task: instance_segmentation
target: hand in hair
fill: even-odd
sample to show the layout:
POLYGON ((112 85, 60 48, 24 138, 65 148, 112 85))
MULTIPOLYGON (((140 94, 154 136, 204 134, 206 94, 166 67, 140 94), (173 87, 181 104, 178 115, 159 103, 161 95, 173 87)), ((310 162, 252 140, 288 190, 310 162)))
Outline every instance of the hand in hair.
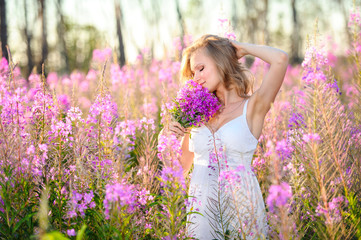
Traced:
POLYGON ((243 57, 249 53, 242 47, 242 46, 238 41, 234 40, 230 40, 231 43, 234 48, 235 46, 237 58, 239 59, 243 57))

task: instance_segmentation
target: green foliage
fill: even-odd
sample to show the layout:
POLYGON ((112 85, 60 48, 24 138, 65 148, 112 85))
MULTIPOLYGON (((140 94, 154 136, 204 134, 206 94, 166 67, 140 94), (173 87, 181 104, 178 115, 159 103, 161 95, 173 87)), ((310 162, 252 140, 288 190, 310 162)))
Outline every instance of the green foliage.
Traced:
POLYGON ((176 178, 169 176, 169 179, 165 180, 159 177, 158 180, 163 183, 163 187, 161 189, 161 194, 157 196, 154 200, 154 207, 158 207, 154 216, 154 229, 156 236, 160 238, 165 237, 170 237, 170 239, 176 238, 177 239, 187 239, 183 231, 180 231, 185 229, 187 216, 193 212, 186 212, 185 199, 187 199, 187 195, 183 186, 176 178))
POLYGON ((35 217, 38 202, 37 199, 36 186, 30 181, 22 176, 18 176, 14 177, 14 167, 9 165, 3 168, 4 172, 0 176, 0 201, 3 201, 4 208, 2 212, 0 209, 0 239, 25 239, 30 238, 34 231, 37 224, 35 217))
POLYGON ((102 34, 94 26, 90 25, 80 25, 71 21, 69 18, 65 18, 66 22, 65 21, 66 34, 65 38, 67 43, 66 50, 67 55, 71 72, 75 70, 80 70, 84 72, 88 72, 90 65, 92 57, 93 50, 100 46, 96 45, 102 37, 102 34))
POLYGON ((355 193, 351 192, 350 192, 347 197, 348 204, 348 208, 344 209, 347 210, 343 212, 343 214, 346 218, 346 219, 349 223, 350 226, 354 226, 355 228, 355 236, 357 239, 361 239, 361 202, 360 200, 355 193))

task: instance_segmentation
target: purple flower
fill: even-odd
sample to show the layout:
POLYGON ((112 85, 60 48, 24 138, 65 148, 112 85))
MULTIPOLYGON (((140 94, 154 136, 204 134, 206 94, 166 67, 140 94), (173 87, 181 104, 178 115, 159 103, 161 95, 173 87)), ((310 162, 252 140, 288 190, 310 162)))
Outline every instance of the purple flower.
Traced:
POLYGON ((231 26, 229 19, 228 19, 225 17, 221 17, 219 18, 218 19, 218 29, 220 29, 219 35, 226 38, 233 40, 236 40, 236 36, 231 26))
POLYGON ((1 61, 0 62, 0 73, 2 74, 8 72, 8 63, 5 57, 2 57, 1 61))
POLYGON ((292 144, 291 146, 290 142, 284 139, 282 140, 277 142, 276 148, 275 149, 277 153, 281 158, 283 160, 290 158, 293 151, 292 144))
POLYGON ((337 93, 340 95, 341 95, 341 91, 340 90, 336 79, 333 79, 335 80, 331 83, 329 83, 326 85, 326 89, 324 90, 330 89, 334 89, 336 92, 337 93))
POLYGON ((95 203, 93 202, 92 202, 94 195, 92 190, 91 190, 87 193, 82 194, 77 192, 78 191, 73 190, 72 193, 71 198, 68 203, 68 209, 69 209, 67 213, 68 218, 72 218, 77 217, 78 214, 84 218, 85 214, 86 209, 95 207, 95 203))
POLYGON ((58 75, 54 72, 50 72, 47 77, 47 83, 49 84, 50 88, 51 89, 55 89, 57 85, 58 81, 58 75))
POLYGON ((32 105, 32 109, 31 109, 33 120, 41 120, 43 115, 45 115, 46 119, 49 120, 57 116, 59 111, 58 110, 57 104, 54 104, 53 98, 51 94, 45 93, 45 94, 41 91, 37 91, 34 96, 34 102, 32 105))
POLYGON ((292 196, 292 192, 291 188, 288 183, 282 182, 281 184, 277 185, 271 185, 270 189, 269 190, 269 194, 267 198, 267 204, 271 212, 274 212, 274 208, 277 207, 281 207, 286 205, 288 201, 292 196))
POLYGON ((175 181, 181 184, 184 190, 186 187, 185 180, 183 174, 183 169, 179 164, 175 164, 175 166, 171 167, 164 167, 162 170, 160 178, 161 178, 161 186, 166 187, 170 187, 170 185, 175 186, 174 183, 175 181))
POLYGON ((57 121, 54 117, 52 120, 51 130, 49 133, 50 137, 51 135, 53 139, 54 138, 60 137, 63 141, 67 142, 69 140, 68 138, 69 134, 71 134, 72 129, 70 120, 67 118, 65 122, 61 121, 57 121))
POLYGON ((306 143, 309 142, 315 142, 317 143, 321 141, 319 140, 321 140, 319 135, 316 133, 312 133, 308 134, 304 134, 302 138, 306 143))
POLYGON ((86 122, 89 123, 98 123, 100 119, 101 121, 102 126, 104 126, 104 123, 110 124, 113 119, 118 117, 117 110, 117 105, 112 101, 112 97, 108 94, 104 96, 99 95, 97 96, 95 101, 93 104, 90 108, 88 117, 86 122))
POLYGON ((131 151, 135 149, 134 148, 136 137, 137 124, 136 121, 132 120, 127 120, 119 122, 118 122, 114 130, 113 142, 115 147, 117 150, 121 150, 125 153, 127 154, 131 151))
POLYGON ((320 80, 324 82, 328 81, 326 76, 322 71, 316 72, 312 71, 314 70, 310 70, 303 75, 302 80, 307 84, 313 83, 316 80, 320 80))
POLYGON ((89 193, 85 193, 83 197, 84 197, 84 201, 86 205, 87 204, 91 202, 94 196, 92 189, 89 193))
POLYGON ((106 218, 109 219, 111 210, 113 205, 118 205, 127 207, 131 212, 137 204, 137 195, 136 191, 135 186, 127 184, 124 180, 122 183, 120 183, 110 184, 106 185, 106 190, 104 202, 105 214, 106 218))
POLYGON ((68 95, 62 94, 57 96, 58 100, 58 103, 62 110, 67 112, 70 107, 70 100, 68 95))
POLYGON ((355 8, 357 9, 352 10, 349 15, 349 18, 348 27, 359 26, 361 25, 361 21, 360 12, 359 14, 360 9, 359 8, 355 8))
POLYGON ((240 184, 244 180, 242 174, 239 173, 246 171, 246 169, 244 165, 240 164, 236 169, 234 169, 222 171, 221 172, 218 179, 221 184, 222 187, 223 185, 226 189, 227 192, 230 186, 236 186, 240 184))
POLYGON ((179 122, 182 126, 186 128, 199 125, 204 122, 209 120, 219 109, 221 105, 220 104, 216 96, 208 91, 208 89, 204 88, 191 79, 178 91, 177 96, 172 107, 169 110, 175 120, 179 122))
POLYGON ((68 230, 67 231, 67 235, 70 236, 76 236, 76 233, 74 229, 70 229, 68 230))
POLYGON ((316 210, 317 216, 321 216, 322 215, 330 217, 328 218, 330 219, 326 219, 326 223, 331 224, 340 222, 342 219, 341 213, 340 211, 342 203, 347 204, 347 198, 346 200, 343 196, 339 196, 332 199, 332 201, 327 203, 328 204, 328 208, 325 207, 321 204, 318 205, 316 210))
POLYGON ((112 52, 111 48, 106 48, 102 50, 98 49, 93 50, 93 61, 100 63, 102 63, 104 62, 111 57, 112 52))
POLYGON ((71 121, 69 122, 78 121, 84 123, 84 120, 82 118, 82 111, 77 107, 72 107, 68 110, 66 119, 69 120, 71 121))
POLYGON ((291 128, 297 128, 301 126, 306 126, 303 115, 302 115, 299 113, 297 113, 293 112, 291 117, 290 118, 288 122, 288 127, 291 128))
POLYGON ((302 63, 302 67, 306 70, 307 69, 313 70, 313 72, 317 72, 321 66, 327 65, 328 61, 325 51, 314 46, 312 46, 307 49, 305 55, 304 60, 302 63))
POLYGON ((27 152, 26 153, 30 155, 35 153, 35 149, 34 145, 30 145, 27 149, 27 152))
POLYGON ((77 214, 75 210, 71 210, 70 212, 69 210, 67 214, 69 218, 73 218, 77 216, 77 214))

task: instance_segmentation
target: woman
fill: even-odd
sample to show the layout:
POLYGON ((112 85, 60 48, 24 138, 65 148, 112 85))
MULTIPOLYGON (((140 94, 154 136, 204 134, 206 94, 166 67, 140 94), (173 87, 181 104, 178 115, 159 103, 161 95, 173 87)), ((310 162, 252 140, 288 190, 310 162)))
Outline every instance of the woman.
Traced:
POLYGON ((196 41, 183 52, 181 79, 186 80, 192 78, 199 84, 216 94, 222 105, 222 110, 202 127, 192 129, 191 134, 177 122, 172 122, 169 127, 169 131, 178 137, 182 137, 182 154, 180 162, 186 174, 194 164, 189 191, 189 195, 194 197, 191 206, 187 211, 196 211, 202 214, 190 214, 188 220, 193 223, 189 225, 187 230, 189 234, 198 239, 212 239, 227 236, 231 239, 235 238, 248 239, 267 238, 267 224, 264 203, 258 181, 251 170, 252 158, 260 137, 265 117, 275 99, 283 81, 288 63, 288 56, 285 52, 271 47, 242 43, 213 35, 205 35, 196 41), (251 94, 252 83, 246 69, 237 61, 246 55, 253 55, 270 64, 269 69, 263 80, 260 88, 251 94), (235 181, 221 184, 222 178, 237 180, 235 185, 235 181), (226 177, 225 173, 236 175, 239 178, 226 177))

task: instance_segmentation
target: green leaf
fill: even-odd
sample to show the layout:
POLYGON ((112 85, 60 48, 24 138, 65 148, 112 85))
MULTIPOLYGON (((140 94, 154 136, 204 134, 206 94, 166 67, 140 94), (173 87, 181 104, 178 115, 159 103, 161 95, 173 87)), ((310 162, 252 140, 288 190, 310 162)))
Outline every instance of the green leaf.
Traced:
POLYGON ((20 226, 26 221, 35 215, 36 213, 33 212, 33 213, 28 214, 18 222, 16 224, 12 231, 12 233, 15 233, 20 226))
POLYGON ((85 225, 84 223, 82 227, 78 232, 77 235, 76 240, 81 240, 82 239, 84 234, 87 227, 86 223, 85 225))
POLYGON ((55 231, 45 234, 42 238, 41 236, 41 240, 70 240, 70 239, 66 237, 61 233, 57 231, 55 231))

